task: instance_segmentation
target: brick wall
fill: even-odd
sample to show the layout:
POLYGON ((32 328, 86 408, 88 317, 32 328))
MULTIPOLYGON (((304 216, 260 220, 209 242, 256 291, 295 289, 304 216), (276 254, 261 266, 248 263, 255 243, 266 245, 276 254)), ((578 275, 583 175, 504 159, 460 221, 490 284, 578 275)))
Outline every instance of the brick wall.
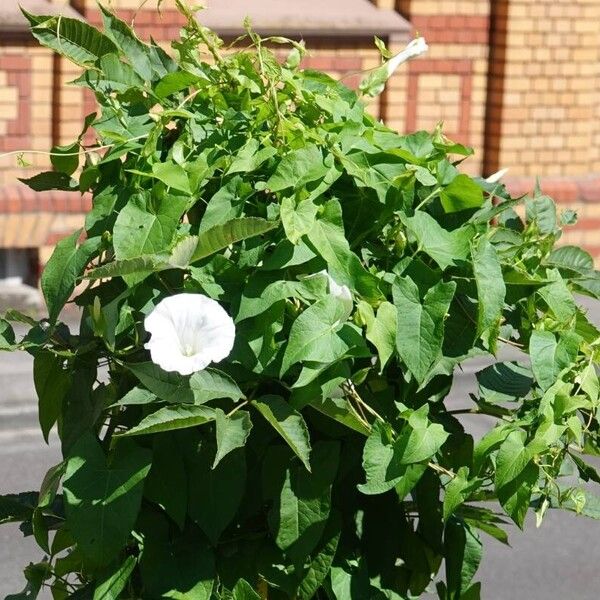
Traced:
MULTIPOLYGON (((25 149, 48 151, 52 141, 52 54, 47 50, 18 41, 5 43, 0 40, 0 154, 9 153, 25 149)), ((0 159, 0 186, 15 182, 17 176, 23 177, 36 172, 47 165, 49 159, 40 154, 31 154, 26 157, 31 166, 24 169, 18 165, 17 156, 11 155, 0 159)))
POLYGON ((424 36, 431 48, 426 56, 410 63, 406 71, 399 74, 390 82, 387 100, 389 104, 385 110, 388 124, 402 131, 421 129, 432 130, 438 121, 443 121, 445 133, 454 140, 473 146, 477 154, 464 165, 472 173, 481 172, 483 157, 489 42, 488 38, 489 22, 489 3, 484 0, 439 1, 435 0, 404 0, 395 4, 399 11, 411 21, 415 33, 424 36))
POLYGON ((492 4, 492 52, 488 104, 488 120, 484 170, 490 173, 502 167, 511 167, 509 184, 515 192, 526 192, 534 186, 534 176, 540 176, 543 189, 563 206, 575 209, 579 217, 578 226, 568 229, 563 239, 565 243, 581 244, 600 259, 600 178, 596 175, 600 170, 600 106, 598 102, 600 83, 600 2, 596 0, 581 0, 566 2, 551 0, 495 0, 492 4))
POLYGON ((488 155, 486 159, 491 171, 500 166, 518 165, 520 175, 570 176, 587 174, 600 168, 599 158, 598 91, 600 80, 600 2, 585 0, 562 2, 554 0, 496 0, 494 4, 496 37, 491 85, 494 93, 489 115, 488 155))
POLYGON ((81 90, 65 87, 66 81, 74 79, 76 71, 48 50, 40 47, 27 36, 12 36, 0 41, 0 154, 9 154, 0 158, 0 248, 39 248, 46 259, 56 241, 81 226, 84 212, 90 203, 76 194, 53 192, 37 194, 17 182, 18 177, 28 177, 51 167, 48 152, 53 144, 74 140, 81 127, 81 90), (25 165, 20 163, 18 151, 31 151, 22 155, 25 165))

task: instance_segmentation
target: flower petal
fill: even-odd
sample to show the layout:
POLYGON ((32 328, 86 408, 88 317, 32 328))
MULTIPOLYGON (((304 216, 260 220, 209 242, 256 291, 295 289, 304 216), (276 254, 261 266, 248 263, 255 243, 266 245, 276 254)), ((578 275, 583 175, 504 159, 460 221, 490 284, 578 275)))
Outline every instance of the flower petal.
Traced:
POLYGON ((416 57, 428 51, 428 46, 425 39, 422 37, 418 37, 410 42, 403 50, 391 58, 387 63, 387 73, 389 78, 393 74, 400 64, 401 64, 412 58, 416 57))
POLYGON ((168 371, 176 371, 185 375, 204 369, 212 362, 218 362, 228 356, 232 349, 235 337, 235 327, 232 319, 216 301, 206 296, 199 294, 183 293, 164 298, 144 320, 145 329, 151 334, 151 340, 144 345, 150 352, 152 361, 168 371))

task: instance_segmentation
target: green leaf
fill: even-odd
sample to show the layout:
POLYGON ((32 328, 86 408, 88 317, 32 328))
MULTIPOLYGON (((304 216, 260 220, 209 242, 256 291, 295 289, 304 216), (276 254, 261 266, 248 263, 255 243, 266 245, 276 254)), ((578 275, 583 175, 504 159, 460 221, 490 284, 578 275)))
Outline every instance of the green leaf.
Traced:
POLYGON ((15 349, 15 335, 14 331, 12 327, 8 321, 0 317, 0 350, 11 351, 15 349))
POLYGON ((99 237, 91 238, 86 240, 78 247, 77 242, 82 230, 78 230, 58 242, 42 274, 41 281, 41 286, 48 310, 50 322, 55 322, 64 306, 69 299, 75 288, 77 281, 82 275, 86 266, 102 245, 99 237))
POLYGON ((500 362, 485 368, 477 373, 477 378, 479 386, 479 393, 486 401, 493 404, 512 401, 526 397, 530 391, 534 383, 531 370, 515 362, 500 362))
POLYGON ((382 300, 382 295, 379 289, 379 282, 378 278, 366 270, 360 261, 357 255, 352 252, 344 233, 342 210, 340 203, 333 198, 323 205, 312 228, 307 234, 309 242, 328 264, 331 275, 338 284, 348 286, 366 299, 373 300, 382 300))
POLYGON ((549 196, 541 195, 537 189, 533 199, 530 198, 525 201, 526 211, 526 217, 527 223, 536 223, 541 234, 551 234, 555 232, 557 228, 557 224, 556 207, 554 202, 549 196))
POLYGON ((532 458, 531 453, 524 443, 525 436, 523 432, 519 431, 513 431, 507 437, 500 447, 496 460, 496 469, 495 482, 496 488, 500 488, 518 477, 528 465, 532 458))
POLYGON ((154 436, 153 441, 152 467, 145 481, 144 492, 144 497, 163 507, 166 513, 178 526, 181 531, 184 527, 188 503, 188 474, 185 467, 186 454, 182 450, 175 435, 169 432, 154 436))
POLYGON ((281 202, 280 213, 281 220, 287 237, 293 244, 297 244, 303 236, 311 230, 314 225, 318 207, 309 199, 299 200, 294 197, 284 197, 281 202))
POLYGON ((144 535, 144 550, 141 557, 140 568, 145 598, 171 598, 181 600, 211 600, 215 582, 215 562, 214 555, 199 531, 188 531, 178 534, 172 532, 156 515, 152 515, 152 519, 147 518, 142 530, 144 535))
POLYGON ((394 450, 400 464, 407 465, 420 462, 431 459, 440 449, 447 439, 449 435, 440 424, 429 422, 428 415, 429 405, 426 404, 421 408, 413 412, 408 419, 408 423, 403 427, 397 440, 394 444, 394 450))
POLYGON ((144 80, 148 81, 152 78, 153 72, 152 65, 149 55, 149 47, 138 39, 128 25, 105 7, 101 5, 99 7, 102 13, 105 35, 111 39, 116 46, 118 46, 136 71, 144 80))
POLYGON ((269 524, 278 546, 292 557, 302 560, 312 552, 318 544, 328 521, 331 505, 331 489, 337 472, 339 460, 339 444, 335 442, 319 442, 314 446, 311 458, 313 469, 309 472, 297 463, 290 463, 287 469, 282 487, 269 514, 269 524))
POLYGON ((117 52, 117 48, 111 40, 95 28, 81 20, 59 16, 46 17, 40 22, 25 12, 25 16, 30 20, 32 34, 41 44, 53 50, 77 64, 83 66, 92 66, 105 54, 117 52))
POLYGON ((501 425, 498 425, 486 433, 481 440, 479 440, 475 446, 473 453, 473 474, 478 474, 491 453, 501 445, 511 430, 505 423, 501 425))
POLYGON ((355 412, 348 407, 348 403, 345 399, 337 398, 326 398, 322 400, 313 399, 309 406, 326 416, 336 421, 342 425, 363 435, 369 435, 370 431, 368 427, 356 416, 355 412))
POLYGON ((397 315, 397 311, 393 304, 387 301, 381 303, 376 314, 367 320, 367 328, 366 337, 375 347, 378 353, 380 364, 380 373, 394 353, 396 345, 397 315))
POLYGON ((397 469, 395 464, 391 465, 394 453, 391 426, 377 421, 372 425, 372 430, 364 446, 362 464, 366 477, 366 483, 358 485, 358 489, 364 494, 371 495, 384 493, 392 489, 402 479, 403 473, 397 469))
POLYGON ((295 411, 282 397, 273 395, 268 395, 252 402, 252 406, 254 406, 282 437, 303 463, 307 470, 310 471, 310 440, 307 426, 301 414, 295 411))
POLYGON ((39 496, 38 492, 25 492, 18 494, 10 494, 0 496, 0 524, 12 522, 20 522, 30 520, 35 509, 38 505, 39 496))
POLYGON ((443 503, 443 515, 444 521, 447 521, 456 510, 467 498, 472 488, 468 479, 468 468, 462 466, 455 475, 455 477, 450 480, 446 486, 443 503))
MULTIPOLYGON (((118 261, 163 253, 170 245, 174 236, 181 217, 187 205, 186 201, 178 197, 172 197, 165 194, 154 202, 150 202, 142 195, 133 196, 118 214, 114 227, 113 238, 115 257, 118 261)), ((144 277, 140 275, 128 275, 124 276, 130 284, 137 283, 144 277)))
POLYGON ((563 487, 562 491, 565 498, 558 502, 558 499, 552 499, 552 506, 566 509, 574 512, 577 514, 600 521, 600 497, 587 490, 580 488, 572 488, 567 491, 563 487))
POLYGON ((520 475, 497 491, 498 500, 506 512, 512 519, 516 523, 519 528, 523 529, 526 515, 530 505, 533 488, 537 484, 539 476, 539 468, 531 461, 520 474, 520 475))
POLYGON ((211 400, 219 398, 228 398, 237 401, 245 397, 244 395, 234 380, 226 374, 216 369, 207 368, 192 375, 189 381, 189 386, 193 394, 195 404, 203 404, 211 400))
POLYGON ((171 95, 184 90, 197 83, 201 80, 199 76, 187 71, 181 70, 172 73, 168 73, 159 80, 154 89, 154 93, 159 99, 163 100, 171 95))
POLYGON ((428 373, 435 361, 441 356, 441 352, 444 334, 444 320, 455 292, 456 282, 440 282, 428 290, 422 302, 421 302, 417 285, 409 278, 398 278, 395 282, 393 288, 394 304, 397 310, 397 320, 396 347, 401 358, 419 383, 425 381, 428 373))
POLYGON ((92 88, 95 92, 109 95, 116 93, 124 93, 133 88, 140 88, 144 86, 144 81, 129 65, 121 61, 117 54, 106 54, 101 57, 99 62, 102 75, 96 71, 88 71, 73 83, 83 84, 92 88))
POLYGON ((189 474, 189 494, 188 513, 191 519, 198 524, 214 546, 215 546, 224 530, 234 518, 244 494, 246 482, 246 467, 245 452, 239 449, 230 453, 219 461, 218 465, 214 468, 215 452, 211 444, 201 443, 198 453, 192 457, 192 462, 189 474))
POLYGON ((484 201, 483 191, 467 174, 460 174, 452 180, 452 182, 441 191, 440 196, 441 203, 446 213, 452 213, 481 207, 484 201))
POLYGON ((579 347, 579 337, 575 334, 562 334, 557 342, 555 334, 549 331, 534 330, 530 336, 529 350, 534 376, 541 388, 545 391, 555 382, 560 372, 574 361, 579 347))
POLYGON ((51 162, 55 170, 71 176, 76 171, 79 165, 79 155, 80 145, 78 141, 71 144, 62 146, 54 146, 51 150, 51 162))
POLYGON ((329 170, 329 166, 325 165, 322 150, 314 144, 310 144, 302 148, 291 151, 281 160, 274 173, 265 183, 265 187, 272 192, 277 192, 289 188, 297 189, 311 182, 319 180, 325 177, 329 170))
POLYGON ((231 451, 244 446, 252 428, 252 422, 248 412, 241 410, 236 412, 229 417, 221 409, 216 409, 216 432, 217 450, 212 468, 214 469, 224 457, 228 455, 231 451))
POLYGON ((297 298, 307 302, 313 301, 327 295, 327 277, 319 275, 304 278, 300 281, 289 281, 277 279, 273 282, 273 276, 269 274, 263 277, 258 274, 249 280, 244 288, 236 320, 238 322, 264 313, 276 303, 287 298, 297 298))
POLYGON ((504 530, 497 525, 506 523, 491 510, 484 508, 463 505, 459 510, 461 516, 467 524, 480 530, 486 533, 502 543, 508 545, 508 536, 505 530, 504 530))
POLYGON ((62 403, 71 384, 71 377, 68 371, 63 368, 63 359, 48 351, 39 351, 34 358, 34 381, 38 402, 38 416, 44 439, 48 442, 49 433, 61 413, 62 403))
MULTIPOLYGON (((128 369, 133 372, 142 384, 151 392, 166 402, 179 404, 192 403, 194 399, 194 395, 190 387, 190 381, 178 373, 164 371, 157 365, 151 362, 146 362, 142 363, 131 363, 127 364, 128 369)), ((210 379, 210 375, 208 378, 199 378, 198 383, 210 379)))
POLYGON ((165 407, 145 417, 140 423, 121 435, 122 436, 131 436, 144 435, 193 427, 207 423, 215 419, 215 414, 214 410, 204 406, 186 405, 175 405, 165 407))
POLYGON ((553 250, 546 259, 546 263, 559 268, 583 275, 587 275, 594 270, 594 262, 592 256, 584 250, 575 246, 563 246, 553 250))
POLYGON ((506 293, 506 288, 499 259, 495 248, 486 238, 482 238, 476 248, 472 253, 473 266, 478 296, 478 311, 477 334, 483 338, 487 347, 493 349, 500 330, 506 293))
POLYGON ((292 325, 286 350, 282 362, 281 373, 285 374, 295 363, 306 361, 313 361, 330 364, 334 362, 346 354, 350 348, 348 342, 337 334, 348 318, 349 312, 347 303, 335 297, 331 296, 315 303, 303 311, 297 318, 292 325))
POLYGON ((393 434, 390 426, 377 421, 373 424, 371 433, 364 447, 362 463, 366 478, 366 483, 359 484, 358 488, 363 494, 370 495, 382 494, 392 489, 397 488, 399 498, 404 498, 412 489, 426 470, 426 466, 417 464, 407 465, 402 465, 399 459, 399 453, 393 443, 393 434))
POLYGON ((184 168, 172 161, 161 163, 156 163, 152 165, 152 172, 153 176, 163 182, 167 186, 188 194, 192 193, 188 176, 184 168))
POLYGON ((122 592, 125 588, 130 577, 136 565, 136 558, 133 556, 127 556, 123 562, 110 569, 97 583, 94 590, 93 600, 118 600, 122 592))
POLYGON ((90 434, 84 434, 72 448, 68 459, 63 485, 67 523, 80 551, 87 563, 94 567, 101 567, 109 564, 125 544, 136 521, 142 497, 144 480, 150 469, 151 453, 145 449, 128 442, 119 442, 108 462, 97 440, 90 434))
POLYGON ((297 590, 297 596, 298 600, 311 600, 315 595, 328 576, 336 554, 341 534, 341 520, 332 515, 324 531, 321 544, 317 553, 311 561, 304 577, 297 590))
POLYGON ((117 402, 117 404, 125 406, 132 405, 140 405, 149 404, 157 401, 157 396, 153 393, 145 389, 137 387, 134 387, 121 398, 117 402))
POLYGON ((483 546, 477 532, 466 523, 452 518, 446 525, 444 536, 444 550, 446 566, 447 600, 465 600, 472 597, 466 595, 470 584, 480 564, 483 552, 483 546))
POLYGON ((233 219, 242 217, 246 199, 254 193, 253 187, 240 176, 236 175, 230 179, 217 191, 212 196, 208 202, 197 233, 201 234, 215 226, 220 225, 233 219))
POLYGON ((383 92, 386 83, 390 76, 387 62, 371 71, 367 72, 360 82, 359 87, 360 91, 366 96, 373 97, 377 97, 383 92))
POLYGON ((228 175, 235 173, 250 173, 257 170, 263 163, 277 154, 277 150, 272 146, 268 146, 261 148, 257 139, 250 138, 247 143, 243 146, 234 158, 227 172, 228 175))
POLYGON ((232 600, 261 600, 259 595, 245 579, 239 579, 232 591, 232 600))
POLYGON ((522 528, 529 504, 533 487, 537 482, 539 468, 533 463, 531 451, 524 443, 525 433, 521 431, 512 431, 501 445, 496 460, 495 485, 499 501, 507 513, 521 529, 522 528))
POLYGON ((35 600, 38 596, 45 582, 48 578, 49 567, 48 562, 44 561, 36 564, 31 563, 24 569, 24 573, 27 583, 22 593, 7 595, 4 600, 35 600))
POLYGON ((549 270, 547 274, 548 278, 553 280, 553 282, 537 290, 537 292, 544 300, 559 322, 567 323, 573 319, 577 312, 577 307, 573 295, 558 271, 554 270, 549 270))
POLYGON ((470 242, 474 234, 472 226, 466 226, 450 231, 443 228, 432 216, 422 211, 417 211, 413 217, 404 217, 403 220, 406 226, 415 237, 419 248, 433 259, 439 266, 443 270, 455 265, 457 261, 464 260, 468 257, 470 250, 470 242))
POLYGON ((261 218, 251 217, 233 219, 224 224, 212 227, 200 235, 198 238, 197 244, 189 260, 190 263, 195 262, 222 250, 233 244, 265 233, 279 226, 279 222, 266 220, 261 218))
POLYGON ((547 389, 556 381, 555 364, 555 358, 557 347, 557 342, 555 336, 552 332, 533 330, 530 340, 529 351, 532 362, 532 369, 537 382, 543 390, 547 389))
POLYGON ((149 274, 171 268, 168 255, 149 255, 128 259, 114 261, 88 271, 84 276, 85 279, 95 280, 100 279, 108 279, 118 277, 137 276, 134 281, 143 279, 149 274))
POLYGON ((594 404, 595 405, 597 404, 600 394, 600 382, 595 368, 592 364, 588 364, 582 372, 577 376, 576 381, 594 404))
POLYGON ((437 179, 427 168, 416 165, 409 164, 406 166, 407 170, 414 172, 416 180, 424 186, 429 187, 435 186, 438 182, 437 179))

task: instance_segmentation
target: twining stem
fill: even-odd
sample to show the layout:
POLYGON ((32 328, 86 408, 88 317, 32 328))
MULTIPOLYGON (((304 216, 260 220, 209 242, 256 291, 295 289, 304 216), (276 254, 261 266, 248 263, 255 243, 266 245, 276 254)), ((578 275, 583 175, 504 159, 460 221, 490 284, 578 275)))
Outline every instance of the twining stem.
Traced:
MULTIPOLYGON (((69 156, 78 156, 81 154, 87 154, 101 150, 112 148, 116 145, 112 143, 103 145, 91 147, 87 149, 82 149, 76 152, 62 153, 51 152, 39 150, 34 150, 30 149, 26 150, 20 150, 0 153, 0 160, 7 157, 28 154, 32 154, 48 156, 58 156, 62 157, 69 156)), ((126 140, 125 144, 134 141, 147 137, 148 134, 145 134, 133 137, 126 140)))
POLYGON ((350 380, 346 380, 346 382, 342 386, 342 388, 346 394, 352 398, 360 408, 363 408, 374 417, 382 422, 385 422, 385 419, 378 414, 371 406, 362 399, 356 390, 355 386, 350 380))
POLYGON ((425 205, 433 198, 442 190, 442 187, 437 187, 423 200, 419 203, 415 209, 415 211, 416 211, 420 209, 425 205))
POLYGON ((230 417, 243 407, 248 404, 249 404, 250 400, 245 400, 239 404, 232 410, 228 413, 225 415, 228 417, 230 417))
POLYGON ((262 600, 268 600, 268 586, 267 582, 263 579, 261 578, 258 583, 257 586, 257 591, 261 599, 262 600))
MULTIPOLYGON (((374 417, 382 422, 386 421, 362 399, 356 390, 354 384, 348 379, 342 386, 342 388, 348 396, 354 400, 359 408, 363 408, 369 412, 374 417)), ((454 479, 457 475, 452 471, 436 463, 430 461, 428 463, 428 467, 435 471, 454 479)))
POLYGON ((452 471, 436 463, 434 463, 430 461, 429 463, 428 461, 428 467, 435 471, 446 475, 453 479, 456 477, 456 474, 452 471))
POLYGON ((526 347, 525 346, 516 342, 515 341, 500 337, 497 337, 498 341, 499 341, 517 348, 519 349, 523 349, 526 347))

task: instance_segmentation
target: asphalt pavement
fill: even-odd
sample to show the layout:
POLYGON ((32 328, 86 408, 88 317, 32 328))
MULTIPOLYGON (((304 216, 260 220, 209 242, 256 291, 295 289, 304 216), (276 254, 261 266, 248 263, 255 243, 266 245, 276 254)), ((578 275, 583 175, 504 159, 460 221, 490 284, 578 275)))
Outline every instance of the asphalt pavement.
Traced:
MULTIPOLYGON (((549 513, 538 530, 531 519, 522 533, 514 526, 509 530, 510 549, 490 538, 485 539, 485 556, 477 577, 483 584, 483 599, 488 600, 597 600, 600 596, 600 569, 597 563, 600 552, 600 522, 559 511, 549 513)), ((24 353, 13 354, 1 353, 0 358, 0 494, 37 489, 47 469, 60 461, 60 449, 55 438, 47 445, 39 432, 35 394, 32 379, 32 358, 24 353)), ((0 528, 0 598, 23 589, 22 568, 31 561, 37 561, 43 556, 31 538, 23 538, 17 527, 3 524, 0 528)), ((457 407, 469 405, 468 392, 475 390, 475 373, 485 365, 480 359, 467 364, 457 376, 448 402, 457 407)), ((483 416, 464 417, 465 425, 477 438, 492 426, 492 422, 483 416)), ((600 325, 600 303, 593 305, 589 303, 591 319, 600 325)))

